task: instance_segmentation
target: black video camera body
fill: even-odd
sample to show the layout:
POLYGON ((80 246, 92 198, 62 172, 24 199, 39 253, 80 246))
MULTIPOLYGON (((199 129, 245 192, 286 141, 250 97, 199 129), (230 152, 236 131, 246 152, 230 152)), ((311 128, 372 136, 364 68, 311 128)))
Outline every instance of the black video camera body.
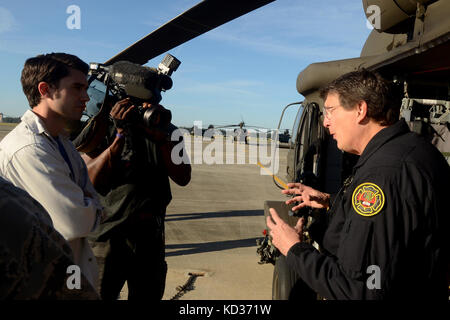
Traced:
MULTIPOLYGON (((168 90, 172 87, 173 83, 171 78, 171 74, 176 71, 181 62, 172 55, 167 54, 159 65, 157 69, 144 66, 126 61, 119 61, 109 66, 97 63, 91 63, 89 73, 91 82, 95 79, 104 83, 116 102, 125 98, 129 97, 132 103, 137 106, 137 116, 146 126, 151 127, 160 126, 164 127, 170 123, 172 116, 169 110, 156 107, 162 99, 161 92, 168 90), (147 102, 153 105, 152 108, 142 108, 143 102, 147 102)), ((107 91, 106 95, 110 94, 107 91)))

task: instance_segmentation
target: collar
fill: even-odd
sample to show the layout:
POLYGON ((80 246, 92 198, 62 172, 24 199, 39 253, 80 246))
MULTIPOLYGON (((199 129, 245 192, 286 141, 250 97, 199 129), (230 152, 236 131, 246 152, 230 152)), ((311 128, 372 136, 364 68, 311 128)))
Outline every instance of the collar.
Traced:
MULTIPOLYGON (((49 137, 53 139, 51 135, 47 130, 44 123, 40 117, 35 114, 32 110, 27 110, 21 118, 21 121, 25 123, 34 134, 44 134, 49 137)), ((68 137, 63 133, 59 133, 58 137, 63 139, 68 137)))
POLYGON ((354 168, 354 171, 361 166, 382 146, 397 136, 410 132, 410 130, 404 119, 402 119, 392 125, 381 130, 370 140, 360 157, 357 163, 354 168))
POLYGON ((27 110, 21 118, 21 121, 25 123, 33 133, 38 134, 46 133, 49 135, 46 129, 43 121, 31 110, 27 110))

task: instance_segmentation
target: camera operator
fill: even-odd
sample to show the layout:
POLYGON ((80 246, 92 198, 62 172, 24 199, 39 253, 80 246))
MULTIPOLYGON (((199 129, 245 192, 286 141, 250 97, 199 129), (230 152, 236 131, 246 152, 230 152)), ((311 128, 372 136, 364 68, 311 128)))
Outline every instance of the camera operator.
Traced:
POLYGON ((175 165, 171 159, 171 152, 175 143, 170 140, 171 133, 177 129, 171 122, 171 112, 160 105, 153 105, 143 102, 140 112, 129 97, 116 103, 110 113, 108 135, 95 151, 82 155, 88 168, 90 178, 98 192, 101 201, 105 208, 107 218, 91 238, 100 242, 108 241, 100 292, 103 300, 116 300, 126 280, 128 285, 128 299, 144 299, 159 300, 163 297, 167 268, 165 258, 164 220, 167 206, 172 198, 168 176, 181 187, 189 183, 191 175, 191 168, 189 164, 175 165), (153 109, 152 125, 143 125, 141 113, 153 109))

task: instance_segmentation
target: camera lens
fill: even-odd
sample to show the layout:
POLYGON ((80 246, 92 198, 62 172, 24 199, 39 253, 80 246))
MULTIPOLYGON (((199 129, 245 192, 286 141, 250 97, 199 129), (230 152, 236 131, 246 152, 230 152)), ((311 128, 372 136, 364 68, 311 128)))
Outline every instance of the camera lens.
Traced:
POLYGON ((152 127, 154 124, 155 119, 153 119, 155 115, 154 114, 154 108, 150 108, 152 109, 146 109, 143 113, 142 117, 144 124, 148 127, 152 127))

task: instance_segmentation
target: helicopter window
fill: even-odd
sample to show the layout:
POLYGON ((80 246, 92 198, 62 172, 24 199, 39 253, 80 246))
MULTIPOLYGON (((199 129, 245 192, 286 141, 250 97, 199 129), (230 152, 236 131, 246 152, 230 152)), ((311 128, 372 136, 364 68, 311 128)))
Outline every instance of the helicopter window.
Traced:
POLYGON ((299 129, 300 121, 303 111, 304 107, 302 103, 299 107, 295 120, 292 131, 292 134, 291 141, 295 143, 295 142, 297 138, 298 131, 299 129))
POLYGON ((106 89, 106 85, 102 82, 96 79, 91 82, 87 91, 90 99, 86 105, 85 117, 86 116, 90 118, 94 116, 98 113, 103 102, 105 97, 106 89))
POLYGON ((302 111, 299 115, 298 119, 300 119, 299 127, 297 131, 297 148, 295 158, 295 168, 297 176, 304 180, 305 176, 311 174, 318 175, 318 150, 315 146, 318 139, 321 139, 321 127, 318 121, 319 113, 319 106, 315 103, 310 103, 307 105, 303 105, 302 111))

